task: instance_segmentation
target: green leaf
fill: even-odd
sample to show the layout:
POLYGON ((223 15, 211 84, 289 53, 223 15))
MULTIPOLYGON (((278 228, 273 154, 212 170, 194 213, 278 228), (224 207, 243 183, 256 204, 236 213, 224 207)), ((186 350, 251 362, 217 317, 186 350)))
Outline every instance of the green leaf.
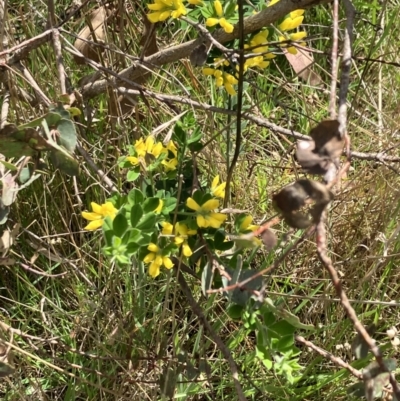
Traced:
POLYGON ((201 285, 202 291, 204 296, 208 297, 207 291, 211 288, 211 286, 213 278, 213 272, 212 265, 208 262, 207 262, 203 269, 201 277, 201 285))
POLYGON ((23 184, 27 182, 30 178, 31 177, 31 173, 29 167, 24 167, 21 171, 21 172, 18 177, 21 184, 23 184))
MULTIPOLYGON (((357 359, 362 359, 366 357, 367 357, 369 350, 369 346, 368 345, 362 336, 358 333, 357 334, 353 340, 351 346, 352 351, 357 359)), ((375 324, 373 323, 367 327, 366 328, 367 331, 370 336, 373 336, 377 328, 375 324)))
POLYGON ((55 167, 60 169, 60 170, 68 175, 73 176, 77 176, 79 173, 79 165, 77 161, 70 155, 65 151, 55 149, 50 152, 50 158, 55 167))
POLYGON ((274 349, 279 352, 284 353, 288 352, 289 351, 293 348, 294 344, 294 336, 292 335, 286 335, 288 336, 281 337, 278 341, 274 343, 274 349))
POLYGON ((143 203, 144 199, 144 195, 143 194, 139 189, 135 188, 136 189, 131 190, 128 195, 128 202, 133 205, 143 203))
POLYGON ((153 213, 148 213, 144 215, 136 226, 139 230, 151 232, 155 231, 156 227, 155 228, 156 220, 156 215, 153 213))
POLYGON ((179 122, 175 125, 174 130, 174 131, 172 139, 174 140, 182 147, 186 145, 186 133, 184 129, 182 128, 182 124, 179 122))
POLYGON ((9 170, 15 172, 13 171, 18 171, 18 167, 17 167, 11 163, 8 162, 3 160, 0 160, 0 163, 3 165, 9 170))
POLYGON ((145 200, 142 206, 143 208, 144 213, 154 212, 155 209, 159 206, 160 200, 159 198, 153 197, 145 200))
POLYGON ((242 313, 244 309, 242 306, 234 304, 235 305, 230 305, 227 310, 227 313, 230 318, 234 320, 239 320, 241 317, 242 313))
POLYGON ((287 321, 286 320, 282 320, 280 321, 268 326, 268 330, 272 331, 278 335, 281 336, 293 335, 293 334, 296 330, 296 328, 287 321))
POLYGON ((113 230, 116 236, 117 235, 118 237, 122 237, 128 227, 128 223, 126 217, 122 214, 117 214, 113 221, 113 230))
POLYGON ((141 205, 139 204, 134 204, 130 211, 130 215, 131 225, 132 227, 136 227, 143 215, 143 210, 141 205))
POLYGON ((165 366, 159 380, 159 388, 162 395, 167 398, 172 400, 174 397, 177 379, 177 374, 175 370, 170 367, 166 366, 165 366))
POLYGON ((127 174, 127 180, 128 182, 132 182, 136 180, 139 177, 140 173, 140 167, 138 167, 132 170, 129 170, 127 174))
POLYGON ((127 246, 127 250, 126 248, 127 253, 131 255, 132 254, 136 253, 139 250, 140 246, 139 244, 132 242, 130 242, 127 246))
POLYGON ((200 152, 204 147, 203 143, 197 142, 189 145, 188 146, 189 150, 192 152, 200 152))
POLYGON ((57 139, 61 145, 70 152, 73 152, 75 149, 77 141, 77 137, 74 123, 71 120, 62 118, 57 125, 57 130, 61 136, 57 139))
POLYGON ((112 242, 112 246, 114 249, 118 249, 122 244, 122 239, 120 237, 114 236, 113 235, 112 242))
POLYGON ((162 211, 163 216, 164 215, 166 215, 173 211, 176 207, 177 199, 173 197, 169 197, 164 199, 164 203, 162 211))

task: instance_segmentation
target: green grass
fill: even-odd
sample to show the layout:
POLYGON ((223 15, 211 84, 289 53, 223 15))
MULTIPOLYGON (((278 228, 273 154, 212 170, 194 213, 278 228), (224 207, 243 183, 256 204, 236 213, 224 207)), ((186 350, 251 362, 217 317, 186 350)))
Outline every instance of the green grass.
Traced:
MULTIPOLYGON (((177 372, 175 400, 236 400, 235 386, 226 361, 191 309, 173 273, 164 271, 156 281, 148 277, 146 267, 138 263, 123 267, 113 264, 103 255, 101 234, 84 232, 81 212, 88 209, 91 201, 103 202, 111 193, 82 159, 82 170, 76 181, 51 169, 18 195, 6 227, 21 224, 20 232, 9 256, 15 259, 15 265, 3 266, 0 276, 0 321, 21 332, 2 331, 2 336, 12 344, 16 373, 1 380, 0 395, 5 401, 24 400, 168 400, 160 394, 160 378, 169 370, 177 372), (37 274, 25 269, 23 265, 44 273, 37 274)), ((355 160, 330 210, 328 220, 328 246, 349 298, 358 301, 397 301, 399 289, 397 275, 399 240, 393 237, 385 257, 383 240, 390 237, 398 223, 398 173, 374 162, 355 160)), ((356 380, 344 370, 304 347, 300 348, 301 379, 293 386, 264 366, 255 356, 256 336, 227 315, 228 301, 222 295, 202 296, 199 280, 187 276, 189 286, 214 330, 224 341, 242 372, 240 380, 248 400, 347 400, 346 388, 356 380)), ((316 332, 298 332, 315 344, 361 369, 367 362, 353 362, 349 346, 356 332, 338 302, 328 300, 336 297, 328 276, 318 260, 314 240, 310 238, 287 257, 268 279, 268 295, 300 318, 303 323, 316 325, 316 332)), ((310 88, 300 82, 283 56, 275 58, 269 69, 248 74, 253 84, 249 86, 243 104, 278 125, 305 133, 328 114, 330 74, 331 18, 329 6, 307 10, 305 20, 309 34, 318 36, 312 46, 328 54, 315 54, 315 70, 324 80, 326 88, 310 88)), ((235 171, 230 207, 249 211, 259 223, 275 214, 271 199, 273 193, 302 175, 293 158, 293 140, 250 123, 243 124, 242 147, 235 171)), ((365 152, 384 150, 397 145, 398 87, 399 77, 397 67, 356 60, 353 65, 349 99, 349 125, 353 149, 365 152), (377 126, 379 89, 383 96, 382 129, 377 126), (382 68, 381 90, 379 84, 378 68, 382 68)), ((134 115, 112 128, 108 120, 107 95, 102 95, 89 102, 93 115, 90 125, 83 117, 78 125, 81 145, 122 192, 128 187, 117 161, 138 135, 146 135, 176 114, 170 108, 151 99, 139 103, 140 120, 134 115)), ((354 5, 363 13, 356 21, 354 55, 395 61, 399 42, 396 21, 400 8, 398 2, 385 3, 382 8, 373 7, 367 1, 357 0, 354 5), (385 14, 383 31, 375 32, 366 20, 378 25, 381 12, 385 14)), ((209 145, 197 158, 201 180, 209 182, 218 172, 225 177, 234 152, 236 123, 235 117, 196 110, 188 113, 193 128, 200 126, 209 145)), ((220 107, 229 107, 227 98, 195 68, 181 61, 164 67, 169 75, 161 71, 146 82, 147 87, 155 92, 183 95, 182 85, 188 90, 193 99, 220 107)), ((15 1, 8 22, 16 32, 6 31, 11 46, 41 32, 47 11, 43 4, 37 2, 35 11, 28 2, 15 1)), ((32 52, 25 64, 44 93, 54 102, 60 94, 54 54, 50 44, 32 52)), ((395 355, 384 332, 398 322, 397 307, 377 304, 352 303, 363 324, 376 323, 378 344, 384 347, 386 355, 395 355)), ((274 227, 283 240, 270 255, 260 249, 255 255, 246 254, 246 262, 254 269, 267 268, 287 245, 284 238, 289 228, 282 223, 274 227)), ((43 115, 44 111, 13 96, 8 121, 21 124, 43 115)), ((133 7, 124 32, 126 43, 133 42, 128 54, 138 54, 140 11, 133 7)), ((176 24, 158 27, 159 47, 183 42, 189 35, 176 24)), ((66 68, 73 86, 92 69, 76 65, 68 53, 64 52, 66 68)), ((10 74, 13 85, 34 95, 33 89, 13 70, 10 74)), ((76 17, 63 27, 76 34, 85 22, 76 17)), ((110 62, 118 72, 124 67, 121 59, 111 53, 110 62)), ((59 16, 70 4, 67 0, 57 3, 56 12, 59 16)), ((116 33, 116 46, 124 47, 116 33)), ((179 111, 191 109, 179 104, 179 111)), ((167 135, 168 127, 159 137, 167 135)))

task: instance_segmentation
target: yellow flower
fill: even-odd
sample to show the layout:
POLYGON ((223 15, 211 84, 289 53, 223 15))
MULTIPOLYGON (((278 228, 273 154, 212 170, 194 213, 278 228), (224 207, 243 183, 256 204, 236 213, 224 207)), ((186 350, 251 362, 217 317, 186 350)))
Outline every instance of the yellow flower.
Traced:
POLYGON ((94 202, 91 202, 91 205, 93 212, 82 212, 82 217, 90 222, 84 229, 91 231, 95 230, 103 226, 104 219, 106 216, 110 216, 113 221, 118 211, 111 202, 107 202, 104 204, 100 205, 94 202))
POLYGON ((164 203, 162 199, 159 200, 159 205, 157 207, 154 211, 154 213, 158 214, 161 213, 162 209, 163 209, 164 203))
POLYGON ((303 21, 304 18, 303 13, 304 15, 304 10, 296 10, 292 12, 289 15, 278 27, 281 31, 285 31, 292 30, 300 26, 303 21))
POLYGON ((149 269, 149 273, 151 277, 156 278, 160 273, 160 269, 163 264, 167 269, 171 269, 173 267, 173 263, 171 259, 167 256, 162 256, 162 251, 155 243, 150 243, 147 249, 151 252, 145 256, 143 260, 144 263, 150 264, 149 269))
POLYGON ((279 0, 271 0, 268 6, 272 6, 272 5, 277 3, 279 0))
POLYGON ((164 21, 170 17, 174 18, 178 18, 183 15, 186 15, 187 11, 183 4, 182 0, 155 0, 155 4, 148 4, 149 9, 156 12, 147 14, 149 21, 153 23, 164 21))
POLYGON ((211 199, 207 201, 202 205, 198 205, 196 201, 190 197, 187 200, 186 204, 189 209, 196 211, 196 218, 198 227, 202 227, 206 228, 210 227, 218 229, 224 222, 227 217, 225 214, 212 212, 219 207, 219 201, 216 199, 211 199))
POLYGON ((170 171, 175 170, 178 164, 178 160, 177 158, 173 158, 173 159, 168 160, 164 160, 160 163, 163 165, 167 171, 170 171))
MULTIPOLYGON (((295 41, 300 40, 306 37, 307 35, 308 34, 304 31, 300 31, 302 32, 297 32, 289 35, 287 36, 279 36, 279 41, 281 42, 289 40, 291 40, 295 41)), ((296 47, 292 46, 287 47, 288 44, 282 44, 281 47, 286 47, 288 52, 295 55, 297 54, 297 50, 296 47)))
POLYGON ((199 5, 199 6, 204 4, 202 0, 188 0, 188 3, 192 5, 199 5))
POLYGON ((187 226, 184 224, 177 222, 174 227, 171 223, 167 222, 162 222, 161 225, 163 227, 162 234, 168 236, 174 236, 174 242, 178 247, 182 247, 182 252, 185 257, 190 257, 193 253, 187 242, 187 238, 191 235, 194 235, 198 232, 195 230, 189 230, 187 226))
POLYGON ((219 175, 217 175, 213 180, 211 186, 211 193, 218 198, 220 198, 224 199, 225 197, 225 192, 226 182, 221 182, 223 183, 219 184, 219 175))
POLYGON ((206 26, 212 27, 218 24, 223 28, 226 33, 232 33, 234 29, 234 26, 225 19, 224 16, 223 8, 221 3, 219 0, 215 0, 214 3, 214 7, 216 14, 217 18, 212 17, 207 19, 206 22, 206 26))
POLYGON ((132 165, 137 166, 142 162, 144 166, 146 163, 146 155, 150 155, 156 159, 163 153, 168 151, 163 147, 161 142, 155 143, 153 136, 149 136, 145 141, 141 138, 135 142, 134 147, 135 152, 137 156, 129 156, 125 159, 130 162, 132 165))
POLYGON ((216 79, 216 86, 219 87, 224 86, 225 90, 232 96, 236 95, 236 91, 232 86, 238 83, 237 79, 232 75, 230 74, 217 69, 206 67, 202 69, 202 71, 204 75, 213 75, 216 79))
POLYGON ((253 219, 253 217, 249 215, 247 217, 246 215, 240 225, 239 230, 240 232, 244 232, 253 231, 257 230, 259 227, 260 226, 251 224, 253 219))
POLYGON ((251 53, 259 53, 261 55, 247 59, 244 65, 244 71, 247 71, 248 68, 258 68, 263 69, 269 66, 270 62, 265 60, 276 56, 272 54, 267 54, 268 50, 267 41, 268 34, 268 30, 263 30, 258 33, 251 39, 250 43, 247 47, 251 53))
POLYGON ((306 31, 301 31, 289 35, 290 39, 294 41, 297 41, 302 39, 308 36, 306 31))

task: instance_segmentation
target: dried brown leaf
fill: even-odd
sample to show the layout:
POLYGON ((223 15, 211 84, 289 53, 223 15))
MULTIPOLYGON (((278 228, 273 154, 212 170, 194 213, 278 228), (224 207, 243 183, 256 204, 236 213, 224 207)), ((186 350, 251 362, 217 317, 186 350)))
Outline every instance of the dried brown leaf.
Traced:
POLYGON ((311 67, 314 62, 313 56, 312 54, 302 49, 297 49, 297 54, 294 55, 290 53, 285 49, 283 49, 286 57, 288 61, 291 65, 297 75, 303 80, 313 86, 317 86, 323 84, 323 80, 311 67))
MULTIPOLYGON (((74 44, 75 48, 86 57, 94 61, 99 62, 100 60, 99 53, 102 50, 98 47, 88 42, 94 42, 90 26, 85 26, 78 34, 79 39, 76 40, 74 44)), ((95 37, 95 41, 99 43, 104 43, 106 32, 105 28, 105 24, 107 20, 107 9, 103 6, 93 11, 89 18, 90 18, 90 23, 94 33, 95 37)), ((84 64, 85 62, 83 58, 78 56, 73 55, 74 59, 77 64, 84 64)))
POLYGON ((324 184, 318 182, 305 179, 301 179, 296 182, 295 183, 284 188, 278 193, 273 196, 273 202, 276 209, 281 212, 287 224, 295 228, 307 228, 310 224, 318 222, 322 212, 328 204, 333 198, 333 194, 328 190, 324 184), (313 205, 309 211, 300 211, 303 207, 313 202, 313 205))

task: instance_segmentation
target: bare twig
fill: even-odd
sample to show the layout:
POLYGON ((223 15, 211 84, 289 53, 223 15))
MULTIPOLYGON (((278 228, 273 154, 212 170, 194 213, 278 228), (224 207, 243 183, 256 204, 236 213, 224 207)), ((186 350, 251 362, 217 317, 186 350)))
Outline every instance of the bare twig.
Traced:
MULTIPOLYGON (((167 95, 160 93, 153 92, 144 88, 142 91, 131 89, 127 89, 124 87, 118 87, 117 89, 119 93, 123 94, 138 95, 142 94, 153 98, 161 102, 171 102, 175 103, 186 104, 194 108, 229 115, 236 115, 236 111, 222 108, 203 103, 181 96, 167 95)), ((267 128, 282 135, 302 140, 310 140, 310 136, 302 134, 302 133, 279 126, 262 117, 253 114, 249 112, 242 113, 242 118, 253 122, 259 126, 267 128)), ((362 160, 381 162, 383 161, 390 162, 400 162, 400 157, 385 155, 385 152, 373 153, 368 153, 353 151, 351 153, 351 157, 362 160)))
POLYGON ((334 0, 333 7, 333 42, 331 58, 331 87, 330 94, 329 113, 332 120, 336 119, 336 98, 337 76, 337 71, 338 49, 338 41, 339 19, 339 0, 334 0))
POLYGON ((61 50, 60 35, 58 30, 54 29, 53 32, 53 45, 56 58, 56 61, 58 72, 60 84, 61 93, 63 94, 67 93, 66 86, 66 77, 62 54, 61 50))
POLYGON ((95 164, 93 160, 83 147, 78 144, 77 144, 76 148, 91 168, 107 186, 112 192, 119 192, 117 187, 115 185, 109 178, 104 171, 103 171, 95 164))
POLYGON ((339 130, 343 138, 347 132, 347 96, 350 78, 350 74, 352 55, 353 27, 355 12, 355 8, 350 0, 344 0, 343 3, 345 7, 346 15, 346 25, 344 42, 342 63, 341 68, 341 73, 339 97, 339 108, 338 112, 339 130))
POLYGON ((27 82, 29 83, 39 99, 47 106, 49 106, 51 102, 36 82, 33 77, 30 73, 29 70, 21 63, 19 62, 14 65, 14 68, 16 68, 20 71, 27 82))
POLYGON ((26 40, 15 46, 11 48, 4 51, 0 52, 0 65, 4 65, 6 64, 11 65, 16 63, 21 60, 26 58, 32 50, 34 50, 42 45, 46 43, 51 39, 52 35, 52 29, 49 29, 33 38, 26 40))
POLYGON ((243 86, 244 64, 245 63, 244 56, 244 19, 243 0, 237 0, 239 19, 238 27, 239 31, 239 65, 238 78, 237 99, 236 122, 236 137, 234 154, 231 162, 229 166, 229 149, 226 155, 228 155, 227 160, 229 167, 226 180, 226 188, 224 202, 224 207, 227 207, 228 201, 230 197, 230 188, 234 170, 240 154, 242 138, 241 131, 243 92, 243 86))
POLYGON ((227 361, 233 377, 237 394, 240 401, 245 401, 246 399, 239 380, 239 371, 237 366, 228 348, 224 343, 220 337, 216 334, 211 325, 206 318, 201 308, 195 300, 189 287, 182 273, 176 268, 177 274, 177 278, 181 288, 194 314, 198 317, 200 322, 208 332, 211 338, 216 344, 227 361))
POLYGON ((306 340, 305 339, 304 337, 300 336, 295 336, 295 340, 305 345, 313 350, 325 358, 329 359, 331 361, 335 364, 341 367, 346 369, 357 378, 361 380, 363 379, 363 376, 361 371, 357 369, 354 368, 339 357, 337 357, 325 350, 317 346, 311 342, 306 340))

